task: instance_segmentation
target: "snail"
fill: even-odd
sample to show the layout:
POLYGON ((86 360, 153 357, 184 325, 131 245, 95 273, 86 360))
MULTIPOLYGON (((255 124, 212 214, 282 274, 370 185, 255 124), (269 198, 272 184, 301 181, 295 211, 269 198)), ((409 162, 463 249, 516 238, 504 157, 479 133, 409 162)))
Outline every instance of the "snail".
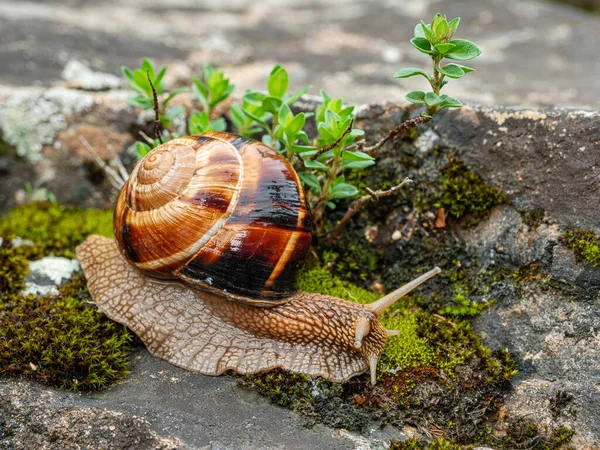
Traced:
POLYGON ((311 238, 311 222, 301 182, 289 162, 277 152, 259 142, 225 133, 207 133, 169 141, 150 152, 138 163, 118 196, 114 217, 114 239, 91 235, 76 250, 90 293, 99 307, 108 317, 129 327, 140 337, 152 354, 186 369, 208 375, 218 375, 230 369, 245 375, 280 368, 341 382, 370 370, 372 384, 376 383, 376 367, 389 335, 396 335, 398 331, 386 330, 377 318, 392 303, 441 271, 436 268, 371 304, 362 305, 325 295, 297 292, 295 280, 309 250, 311 238))

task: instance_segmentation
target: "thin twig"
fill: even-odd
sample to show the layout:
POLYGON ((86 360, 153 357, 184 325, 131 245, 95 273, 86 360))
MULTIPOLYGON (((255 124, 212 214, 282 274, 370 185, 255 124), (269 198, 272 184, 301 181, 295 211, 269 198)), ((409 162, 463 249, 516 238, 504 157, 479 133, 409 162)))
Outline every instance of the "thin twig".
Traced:
POLYGON ((341 234, 347 223, 355 214, 359 212, 362 206, 369 201, 376 203, 380 198, 389 196, 396 195, 399 190, 407 184, 412 183, 412 179, 406 178, 399 184, 387 190, 372 191, 371 189, 367 188, 368 195, 365 195, 352 202, 342 219, 333 227, 329 234, 328 240, 330 244, 335 243, 341 234))
POLYGON ((354 123, 354 119, 351 119, 350 123, 346 129, 342 134, 336 141, 329 145, 318 149, 317 153, 310 157, 310 159, 316 159, 322 154, 336 147, 342 140, 348 134, 352 131, 352 128, 354 123))
POLYGON ((155 143, 153 139, 151 138, 141 130, 139 130, 138 133, 149 145, 154 146, 155 143))
POLYGON ((102 169, 107 176, 111 184, 114 188, 119 189, 125 184, 126 180, 118 173, 111 167, 104 162, 93 148, 89 143, 84 137, 80 135, 79 138, 82 143, 88 151, 94 158, 99 167, 102 169))
POLYGON ((123 180, 127 180, 130 174, 125 167, 122 162, 118 155, 113 151, 112 145, 109 145, 107 149, 111 155, 111 158, 109 162, 114 169, 115 167, 120 176, 123 180))
POLYGON ((369 147, 365 147, 362 151, 368 154, 372 154, 388 142, 394 139, 408 128, 415 127, 419 125, 427 122, 432 119, 420 116, 415 118, 407 120, 401 124, 389 131, 388 135, 380 141, 374 145, 369 147))
POLYGON ((159 117, 159 110, 157 93, 149 75, 149 70, 147 70, 147 77, 151 87, 153 95, 153 103, 155 114, 155 138, 158 139, 161 144, 163 144, 161 129, 161 125, 159 117))

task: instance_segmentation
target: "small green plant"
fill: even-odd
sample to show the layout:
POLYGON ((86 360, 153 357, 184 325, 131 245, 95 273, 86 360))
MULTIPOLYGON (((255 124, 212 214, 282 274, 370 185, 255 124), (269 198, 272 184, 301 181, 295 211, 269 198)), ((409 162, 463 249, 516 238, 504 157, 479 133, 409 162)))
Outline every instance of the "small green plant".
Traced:
POLYGON ((263 128, 267 133, 262 138, 263 142, 277 150, 280 150, 280 144, 275 135, 279 120, 281 110, 284 105, 288 107, 291 105, 310 89, 310 85, 290 95, 288 92, 289 78, 287 71, 281 65, 276 65, 272 70, 267 81, 267 93, 256 91, 249 91, 244 94, 241 111, 258 126, 263 128))
POLYGON ((151 62, 146 57, 142 62, 139 68, 131 69, 123 65, 121 70, 130 87, 139 94, 127 100, 131 105, 149 110, 153 109, 154 101, 153 91, 162 98, 161 109, 166 113, 163 115, 159 115, 160 122, 168 129, 176 118, 185 113, 185 108, 181 107, 168 107, 171 100, 181 93, 187 90, 187 88, 178 89, 170 93, 166 92, 163 79, 167 71, 167 67, 163 66, 157 73, 151 62))
POLYGON ((322 102, 314 115, 318 136, 311 142, 304 130, 306 122, 314 114, 301 112, 294 115, 290 107, 309 87, 300 90, 292 95, 288 94, 289 77, 285 69, 277 64, 272 70, 267 83, 268 93, 249 91, 244 95, 242 106, 239 111, 232 108, 232 121, 239 124, 238 131, 248 134, 247 130, 256 133, 256 126, 263 129, 262 141, 284 155, 295 167, 303 184, 308 188, 317 233, 323 232, 323 214, 325 206, 333 210, 336 206, 336 200, 352 197, 358 194, 358 189, 346 181, 345 174, 346 170, 361 170, 376 163, 373 157, 350 147, 358 137, 364 135, 363 131, 352 127, 355 118, 353 106, 344 105, 343 99, 332 99, 325 91, 321 91, 322 102), (239 112, 243 113, 248 119, 237 117, 239 112))
POLYGON ((210 118, 216 106, 227 99, 235 89, 235 85, 231 84, 229 79, 225 77, 224 72, 216 69, 210 65, 206 65, 203 70, 204 74, 204 82, 195 76, 193 80, 192 90, 196 98, 203 105, 203 112, 206 112, 210 118))
MULTIPOLYGON (((354 107, 346 105, 341 98, 334 99, 321 90, 322 103, 314 113, 299 112, 295 114, 290 106, 311 88, 305 87, 293 93, 289 93, 289 74, 281 65, 276 65, 269 74, 266 92, 250 90, 245 93, 240 104, 230 104, 229 117, 237 133, 243 136, 253 136, 282 154, 291 162, 307 190, 317 235, 325 232, 325 209, 335 209, 341 200, 355 198, 360 191, 347 179, 348 172, 365 169, 375 164, 373 152, 409 128, 431 120, 434 114, 445 108, 461 107, 462 102, 440 92, 450 79, 458 79, 475 69, 455 63, 440 64, 444 58, 456 61, 470 60, 482 53, 475 44, 467 40, 454 38, 460 19, 448 20, 438 13, 429 25, 422 22, 415 27, 412 43, 417 50, 430 56, 433 63, 432 74, 416 67, 403 69, 395 73, 395 78, 405 78, 419 75, 425 77, 431 86, 431 92, 413 91, 406 95, 407 101, 427 107, 420 117, 408 120, 391 130, 386 137, 371 147, 364 147, 364 141, 357 141, 365 132, 353 127, 355 118, 354 107), (313 117, 318 135, 311 140, 305 130, 307 119, 313 117)), ((235 87, 223 72, 211 66, 204 66, 204 79, 194 78, 192 92, 202 107, 202 111, 193 111, 188 118, 188 133, 195 134, 210 131, 224 131, 228 128, 225 118, 212 118, 218 106, 233 93, 235 87)), ((169 101, 185 89, 176 90, 171 94, 165 93, 163 78, 166 72, 166 66, 157 72, 149 61, 144 59, 140 68, 133 70, 124 67, 123 72, 131 87, 140 94, 130 100, 132 104, 147 109, 154 107, 158 121, 170 132, 170 136, 177 136, 170 126, 184 111, 166 109, 169 101), (166 97, 160 105, 153 101, 156 96, 166 97), (159 114, 160 106, 167 111, 164 116, 159 114)), ((348 221, 367 201, 376 201, 381 197, 393 195, 410 180, 405 180, 398 185, 386 190, 367 190, 368 194, 354 200, 343 217, 329 232, 329 242, 335 242, 348 221)), ((157 142, 135 142, 133 149, 138 158, 144 157, 157 142)), ((160 130, 157 124, 155 135, 160 140, 160 130)), ((463 213, 455 208, 451 214, 463 213)))
POLYGON ((406 78, 414 76, 424 76, 431 85, 432 92, 414 91, 408 93, 405 98, 410 102, 416 104, 422 104, 427 106, 427 111, 422 113, 423 117, 430 119, 438 111, 445 108, 454 108, 462 106, 461 101, 447 95, 440 95, 441 89, 448 83, 448 79, 457 79, 475 70, 469 67, 454 63, 450 63, 442 66, 441 62, 443 58, 460 61, 475 59, 482 51, 471 41, 453 38, 461 18, 456 18, 448 22, 445 16, 437 14, 429 25, 422 22, 415 27, 414 37, 410 42, 417 50, 430 56, 433 63, 433 73, 428 73, 418 68, 408 68, 399 70, 393 78, 406 78))

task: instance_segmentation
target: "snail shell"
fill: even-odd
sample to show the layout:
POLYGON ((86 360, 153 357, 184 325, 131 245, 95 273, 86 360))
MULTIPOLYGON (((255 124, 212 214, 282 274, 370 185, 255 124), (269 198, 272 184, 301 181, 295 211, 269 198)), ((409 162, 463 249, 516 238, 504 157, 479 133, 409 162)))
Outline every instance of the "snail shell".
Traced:
POLYGON ((296 291, 296 277, 308 253, 311 240, 311 221, 300 180, 288 161, 277 152, 259 142, 225 133, 207 133, 172 140, 151 151, 138 163, 119 195, 114 218, 114 232, 122 254, 128 262, 147 274, 161 278, 177 278, 196 288, 257 306, 272 306, 286 302, 296 291))

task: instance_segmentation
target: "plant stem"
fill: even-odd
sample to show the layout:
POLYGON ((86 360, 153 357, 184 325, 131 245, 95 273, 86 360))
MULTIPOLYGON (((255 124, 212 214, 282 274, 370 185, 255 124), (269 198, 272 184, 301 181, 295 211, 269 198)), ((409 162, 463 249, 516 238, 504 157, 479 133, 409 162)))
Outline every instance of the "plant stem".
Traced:
POLYGON ((325 183, 316 203, 313 209, 313 216, 316 230, 318 235, 322 231, 323 225, 323 214, 325 206, 325 202, 329 200, 329 192, 331 188, 331 185, 336 178, 342 158, 342 153, 341 149, 336 155, 335 149, 333 162, 330 168, 327 172, 325 183))
POLYGON ((407 120, 401 124, 389 131, 388 135, 376 144, 372 146, 363 148, 362 151, 370 155, 371 155, 388 142, 392 140, 409 128, 414 127, 427 122, 432 119, 421 116, 415 118, 407 120))
POLYGON ((328 240, 329 244, 334 244, 339 238, 343 230, 348 222, 355 214, 359 212, 362 206, 369 201, 376 202, 382 197, 394 195, 398 192, 397 191, 407 184, 412 183, 412 179, 406 178, 399 184, 387 190, 379 190, 374 192, 367 187, 368 194, 359 198, 352 203, 343 217, 328 234, 328 240))
POLYGON ((161 144, 163 144, 161 129, 161 125, 159 115, 159 107, 157 93, 149 74, 149 72, 147 69, 147 78, 151 87, 153 95, 153 103, 155 115, 155 138, 158 139, 161 144))

